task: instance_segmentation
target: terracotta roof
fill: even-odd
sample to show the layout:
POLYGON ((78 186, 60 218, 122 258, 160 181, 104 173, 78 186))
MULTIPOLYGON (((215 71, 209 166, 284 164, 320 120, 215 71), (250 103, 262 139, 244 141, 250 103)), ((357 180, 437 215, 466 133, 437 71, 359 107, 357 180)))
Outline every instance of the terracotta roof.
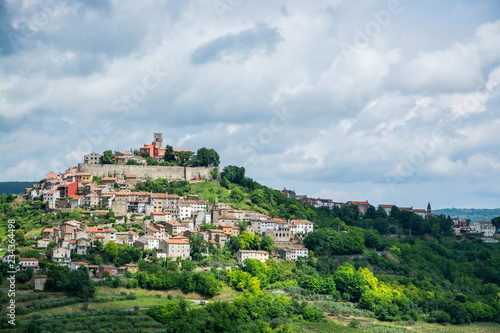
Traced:
POLYGON ((51 190, 53 191, 49 191, 43 194, 53 194, 57 192, 58 193, 60 192, 56 190, 51 190))
POLYGON ((127 232, 133 235, 139 235, 134 231, 129 231, 127 232))
POLYGON ((170 244, 189 244, 189 241, 182 239, 177 239, 171 238, 173 239, 169 239, 163 240, 166 242, 170 244))
POLYGON ((365 201, 366 202, 352 201, 349 203, 356 205, 370 205, 369 202, 365 201))
POLYGON ((174 239, 182 239, 186 240, 190 238, 181 235, 177 235, 177 236, 171 238, 174 239))
POLYGON ((100 180, 103 181, 116 181, 116 178, 114 177, 104 177, 100 180))
POLYGON ((299 224, 313 224, 313 222, 306 220, 292 220, 294 223, 299 224))
POLYGON ((157 237, 149 236, 143 235, 145 236, 140 237, 142 238, 143 237, 149 239, 158 240, 158 238, 157 237))
POLYGON ((149 226, 148 225, 147 229, 152 230, 154 232, 158 232, 161 231, 155 228, 156 227, 149 226))

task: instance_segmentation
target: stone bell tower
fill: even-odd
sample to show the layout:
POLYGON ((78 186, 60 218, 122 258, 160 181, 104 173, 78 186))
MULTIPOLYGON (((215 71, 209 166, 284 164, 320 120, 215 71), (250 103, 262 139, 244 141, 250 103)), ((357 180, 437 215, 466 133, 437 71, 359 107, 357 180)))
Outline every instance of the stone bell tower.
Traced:
POLYGON ((163 148, 163 133, 154 133, 154 141, 157 147, 163 148))

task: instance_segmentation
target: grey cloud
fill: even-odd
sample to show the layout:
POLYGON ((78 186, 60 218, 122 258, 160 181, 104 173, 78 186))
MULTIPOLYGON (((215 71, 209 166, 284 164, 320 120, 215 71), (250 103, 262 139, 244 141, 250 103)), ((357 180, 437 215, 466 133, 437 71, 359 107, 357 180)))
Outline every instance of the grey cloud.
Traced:
POLYGON ((204 64, 213 61, 219 61, 226 57, 230 57, 235 58, 237 62, 246 60, 259 51, 263 51, 266 53, 270 53, 274 51, 277 44, 283 40, 276 27, 271 27, 264 25, 257 25, 256 28, 244 30, 234 34, 228 34, 217 38, 202 45, 195 49, 191 57, 191 63, 196 64, 204 64))

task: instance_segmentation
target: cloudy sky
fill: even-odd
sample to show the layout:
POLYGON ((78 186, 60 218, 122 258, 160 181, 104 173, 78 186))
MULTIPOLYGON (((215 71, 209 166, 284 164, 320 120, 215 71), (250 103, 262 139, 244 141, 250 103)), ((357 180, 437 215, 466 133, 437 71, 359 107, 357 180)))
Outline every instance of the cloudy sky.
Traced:
POLYGON ((61 171, 82 161, 84 153, 137 148, 153 140, 153 132, 164 132, 165 142, 179 149, 215 148, 220 154, 223 165, 233 164, 246 167, 248 176, 276 189, 295 189, 297 193, 339 201, 368 200, 373 204, 387 203, 424 208, 429 200, 433 207, 500 208, 500 3, 496 1, 257 1, 253 0, 143 1, 70 1, 0 0, 0 181, 40 179, 47 171, 61 171))

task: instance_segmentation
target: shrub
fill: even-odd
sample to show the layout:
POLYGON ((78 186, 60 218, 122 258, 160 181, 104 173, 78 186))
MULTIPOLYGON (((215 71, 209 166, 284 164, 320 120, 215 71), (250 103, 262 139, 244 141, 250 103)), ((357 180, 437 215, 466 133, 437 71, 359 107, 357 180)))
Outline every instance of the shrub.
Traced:
POLYGON ((168 299, 171 300, 173 299, 173 295, 169 293, 167 296, 168 299))
POLYGON ((352 328, 360 328, 361 324, 359 320, 354 318, 350 321, 348 326, 352 328))
POLYGON ((133 292, 130 292, 129 295, 127 295, 126 299, 129 300, 133 300, 137 299, 137 295, 133 292))
POLYGON ((162 298, 160 297, 163 295, 159 294, 154 295, 158 298, 162 298))

